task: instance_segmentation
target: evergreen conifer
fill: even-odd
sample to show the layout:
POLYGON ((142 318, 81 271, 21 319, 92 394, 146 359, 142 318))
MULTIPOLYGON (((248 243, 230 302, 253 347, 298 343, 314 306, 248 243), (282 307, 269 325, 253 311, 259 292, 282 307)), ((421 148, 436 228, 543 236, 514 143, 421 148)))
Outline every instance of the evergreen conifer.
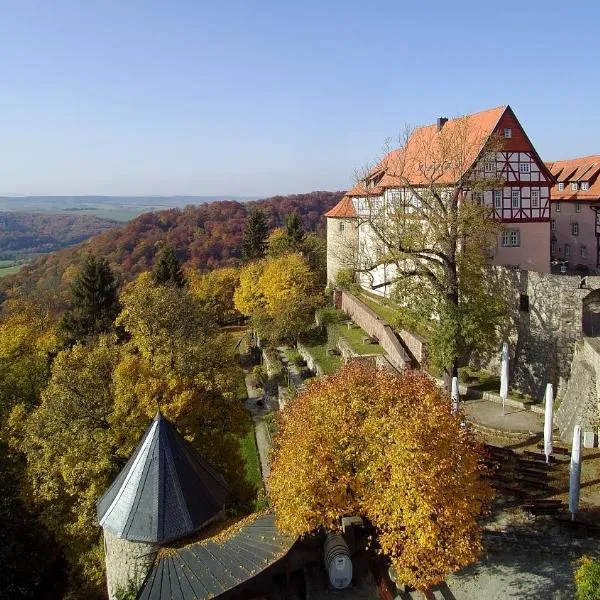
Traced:
POLYGON ((167 244, 163 249, 153 271, 153 278, 155 283, 159 285, 172 285, 176 287, 182 288, 186 285, 187 281, 182 269, 181 264, 172 246, 167 244))
POLYGON ((285 224, 286 234, 294 248, 298 249, 303 242, 305 235, 305 231, 302 219, 296 210, 287 217, 285 224))
POLYGON ((60 326, 70 342, 83 341, 91 336, 111 331, 114 326, 114 321, 120 310, 120 306, 117 293, 118 283, 106 259, 92 255, 86 258, 82 271, 76 276, 71 285, 71 309, 66 313, 61 321, 60 326))
POLYGON ((264 257, 266 252, 268 229, 266 218, 264 212, 259 209, 252 212, 246 223, 244 234, 242 250, 243 256, 246 260, 251 260, 264 257))

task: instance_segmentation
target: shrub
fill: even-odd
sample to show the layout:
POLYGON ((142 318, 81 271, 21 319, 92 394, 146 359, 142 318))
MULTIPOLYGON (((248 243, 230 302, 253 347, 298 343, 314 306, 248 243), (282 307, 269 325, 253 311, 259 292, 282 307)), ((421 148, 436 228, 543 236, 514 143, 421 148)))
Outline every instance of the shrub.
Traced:
POLYGON ((352 291, 358 286, 356 285, 354 272, 350 269, 342 269, 336 274, 335 282, 338 287, 342 289, 352 291))
POLYGON ((575 573, 575 578, 576 596, 577 600, 600 600, 600 561, 592 558, 588 556, 584 556, 579 563, 579 567, 575 573))
POLYGON ((458 377, 460 382, 464 384, 466 384, 470 383, 473 379, 469 370, 468 367, 462 367, 458 369, 458 377))
POLYGON ((326 327, 329 325, 339 323, 347 319, 348 318, 344 312, 334 307, 326 307, 320 309, 316 311, 316 321, 318 325, 326 327))

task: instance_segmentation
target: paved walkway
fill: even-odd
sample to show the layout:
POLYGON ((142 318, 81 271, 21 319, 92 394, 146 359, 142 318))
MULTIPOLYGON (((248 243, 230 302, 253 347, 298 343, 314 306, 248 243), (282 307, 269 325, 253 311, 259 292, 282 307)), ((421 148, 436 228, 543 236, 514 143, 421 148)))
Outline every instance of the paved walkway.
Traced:
POLYGON ((272 442, 267 425, 262 418, 266 415, 272 412, 265 399, 261 388, 256 388, 253 384, 253 376, 247 373, 245 380, 248 397, 245 405, 251 414, 254 420, 256 441, 260 462, 263 481, 266 488, 270 472, 270 453, 272 446, 272 442), (261 407, 257 402, 262 400, 265 404, 261 407))
POLYGON ((295 364, 290 362, 285 354, 285 347, 281 346, 278 346, 277 349, 281 361, 286 369, 288 373, 289 377, 292 381, 296 390, 299 391, 303 389, 304 385, 302 377, 301 377, 299 368, 295 364))
POLYGON ((530 433, 535 434, 543 432, 543 415, 525 409, 506 406, 504 416, 502 412, 502 405, 497 403, 482 399, 474 399, 461 402, 461 407, 468 420, 474 423, 490 428, 512 433, 530 433))

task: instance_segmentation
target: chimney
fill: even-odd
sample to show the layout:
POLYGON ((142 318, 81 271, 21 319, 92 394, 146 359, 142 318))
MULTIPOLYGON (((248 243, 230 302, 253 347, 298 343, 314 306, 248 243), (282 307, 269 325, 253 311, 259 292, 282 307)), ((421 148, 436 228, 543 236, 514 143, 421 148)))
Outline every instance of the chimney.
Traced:
POLYGON ((439 117, 437 120, 437 129, 438 133, 443 127, 448 120, 447 118, 443 117, 439 117))

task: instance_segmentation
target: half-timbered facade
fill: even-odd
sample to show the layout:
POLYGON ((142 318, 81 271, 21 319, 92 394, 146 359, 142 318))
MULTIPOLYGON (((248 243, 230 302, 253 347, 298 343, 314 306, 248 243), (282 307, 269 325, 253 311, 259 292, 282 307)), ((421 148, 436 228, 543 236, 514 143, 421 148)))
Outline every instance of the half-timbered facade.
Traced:
MULTIPOLYGON (((365 217, 375 211, 384 219, 389 206, 401 203, 404 212, 417 209, 419 190, 428 185, 427 177, 438 167, 428 154, 436 143, 436 136, 443 130, 451 141, 454 130, 459 137, 466 120, 469 131, 464 144, 466 148, 458 169, 442 167, 435 175, 437 187, 447 185, 449 194, 457 190, 461 196, 490 206, 492 215, 505 226, 495 245, 490 259, 493 264, 518 266, 523 269, 544 272, 550 271, 550 187, 553 181, 552 175, 539 156, 510 107, 504 106, 456 119, 438 119, 436 124, 415 129, 403 149, 392 151, 328 213, 328 240, 338 231, 340 218, 349 223, 354 218, 356 225, 356 244, 359 250, 373 262, 386 253, 373 237, 365 217), (486 179, 490 180, 490 185, 473 185, 486 179)), ((380 264, 375 269, 361 275, 361 284, 385 295, 390 291, 387 283, 393 281, 394 270, 390 265, 380 264)), ((330 259, 335 266, 328 274, 331 281, 340 261, 338 253, 330 259)), ((348 224, 343 228, 348 236, 348 224)), ((446 158, 437 161, 442 165, 446 158)))
POLYGON ((551 257, 559 272, 570 273, 574 271, 595 273, 600 271, 600 155, 589 156, 546 163, 557 181, 551 189, 551 257))

